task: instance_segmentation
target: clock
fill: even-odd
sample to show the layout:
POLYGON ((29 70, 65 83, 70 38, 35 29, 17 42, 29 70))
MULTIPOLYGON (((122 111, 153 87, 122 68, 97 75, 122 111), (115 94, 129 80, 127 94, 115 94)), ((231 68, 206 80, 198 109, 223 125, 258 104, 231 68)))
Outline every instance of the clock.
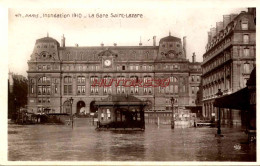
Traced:
POLYGON ((111 60, 105 60, 104 63, 105 66, 110 66, 111 64, 111 60))

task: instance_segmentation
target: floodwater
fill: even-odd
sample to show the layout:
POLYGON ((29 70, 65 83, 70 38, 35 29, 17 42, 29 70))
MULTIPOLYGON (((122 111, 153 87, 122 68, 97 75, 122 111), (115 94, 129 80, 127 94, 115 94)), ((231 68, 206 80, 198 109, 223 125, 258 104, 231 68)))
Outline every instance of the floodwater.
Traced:
POLYGON ((94 126, 76 122, 73 129, 67 125, 19 125, 9 124, 8 131, 8 160, 11 161, 256 161, 256 143, 247 144, 247 135, 239 128, 222 128, 222 133, 225 137, 215 137, 216 128, 202 127, 204 128, 180 128, 171 130, 169 125, 165 125, 157 126, 153 124, 146 124, 146 131, 127 131, 123 132, 103 131, 96 131, 94 126))

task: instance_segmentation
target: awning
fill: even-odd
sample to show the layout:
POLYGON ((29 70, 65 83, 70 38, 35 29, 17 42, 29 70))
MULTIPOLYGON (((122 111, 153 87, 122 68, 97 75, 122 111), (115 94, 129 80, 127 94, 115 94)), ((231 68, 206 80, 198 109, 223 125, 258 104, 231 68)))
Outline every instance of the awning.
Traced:
POLYGON ((248 89, 247 87, 229 95, 226 95, 219 98, 216 98, 214 103, 214 107, 226 108, 233 109, 244 110, 248 110, 249 108, 249 94, 248 89))

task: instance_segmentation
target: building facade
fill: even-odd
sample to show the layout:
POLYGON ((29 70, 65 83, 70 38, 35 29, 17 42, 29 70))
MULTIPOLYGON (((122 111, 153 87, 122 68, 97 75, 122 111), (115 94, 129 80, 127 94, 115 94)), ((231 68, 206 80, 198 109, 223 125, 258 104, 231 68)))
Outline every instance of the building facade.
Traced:
MULTIPOLYGON (((223 22, 217 22, 215 28, 211 28, 208 34, 208 41, 205 54, 203 56, 202 70, 203 104, 203 116, 212 119, 218 119, 217 114, 217 108, 213 107, 213 103, 216 97, 216 94, 220 88, 224 95, 233 93, 247 86, 246 83, 249 78, 251 72, 255 66, 256 56, 256 37, 255 14, 255 8, 249 8, 247 12, 243 11, 239 14, 223 15, 223 22)), ((235 124, 242 125, 241 117, 243 112, 239 110, 223 109, 221 114, 223 123, 230 124, 235 124)))
POLYGON ((172 109, 170 100, 171 96, 175 98, 174 108, 176 111, 190 107, 196 106, 196 95, 201 81, 200 77, 202 73, 200 63, 195 61, 195 53, 191 63, 186 57, 186 39, 184 38, 182 43, 181 39, 173 36, 170 35, 159 40, 159 46, 156 46, 156 37, 153 38, 153 46, 142 46, 141 42, 136 46, 107 46, 102 45, 95 47, 80 47, 77 45, 74 47, 65 46, 65 36, 62 37, 61 44, 56 40, 48 36, 37 40, 30 58, 28 62, 29 69, 28 70, 29 87, 28 100, 28 110, 35 113, 47 111, 53 113, 69 113, 78 114, 82 112, 88 113, 95 112, 94 102, 102 100, 112 93, 114 95, 119 94, 132 95, 142 100, 147 100, 151 103, 148 112, 159 112, 164 114, 164 116, 171 116, 172 109), (141 80, 145 83, 156 79, 165 79, 169 80, 169 85, 165 87, 161 86, 127 86, 123 85, 124 81, 121 82, 115 86, 116 80, 141 80), (109 86, 93 86, 93 83, 112 80, 111 79, 115 81, 109 86), (72 111, 68 98, 73 98, 72 111))

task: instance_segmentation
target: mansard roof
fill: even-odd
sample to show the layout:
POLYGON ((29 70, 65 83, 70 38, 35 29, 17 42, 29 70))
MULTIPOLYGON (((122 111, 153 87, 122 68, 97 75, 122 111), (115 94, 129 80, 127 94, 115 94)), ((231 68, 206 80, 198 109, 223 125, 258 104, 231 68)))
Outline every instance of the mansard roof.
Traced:
POLYGON ((59 46, 59 42, 56 40, 50 37, 45 37, 43 38, 38 39, 37 38, 36 43, 49 42, 54 42, 58 44, 59 46))
POLYGON ((181 42, 181 39, 176 37, 172 36, 169 35, 169 36, 162 38, 159 42, 159 43, 164 42, 172 42, 176 41, 181 42))

